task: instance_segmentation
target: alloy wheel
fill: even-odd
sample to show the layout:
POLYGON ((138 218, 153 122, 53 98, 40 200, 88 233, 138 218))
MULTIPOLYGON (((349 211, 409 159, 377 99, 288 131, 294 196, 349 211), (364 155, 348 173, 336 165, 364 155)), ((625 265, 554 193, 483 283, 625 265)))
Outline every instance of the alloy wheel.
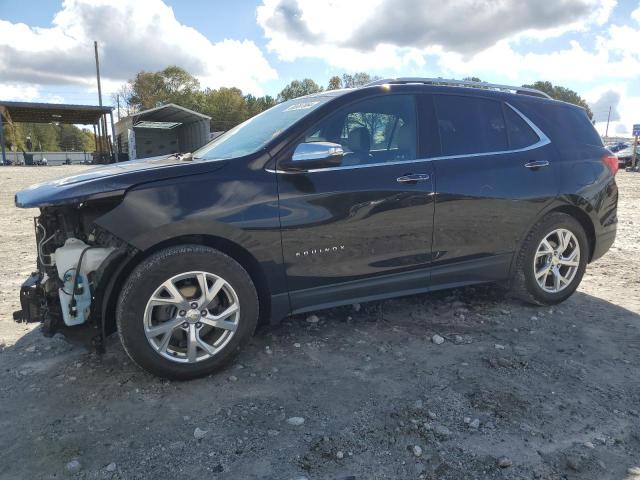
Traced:
POLYGON ((148 342, 157 353, 172 361, 182 363, 194 363, 209 359, 225 347, 237 331, 240 317, 240 306, 238 297, 232 286, 224 279, 212 273, 200 271, 192 271, 175 275, 158 286, 147 302, 144 315, 144 330, 148 342))
POLYGON ((580 263, 580 247, 576 236, 568 229, 561 228, 552 231, 540 242, 534 257, 534 273, 537 284, 547 293, 558 293, 568 287, 577 274, 580 263))

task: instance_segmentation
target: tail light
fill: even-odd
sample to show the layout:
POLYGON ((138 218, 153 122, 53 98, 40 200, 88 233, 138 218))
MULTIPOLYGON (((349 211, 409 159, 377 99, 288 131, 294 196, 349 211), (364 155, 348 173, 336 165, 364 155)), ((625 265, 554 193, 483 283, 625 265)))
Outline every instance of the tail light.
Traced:
POLYGON ((619 168, 619 163, 618 159, 615 155, 611 154, 607 154, 609 155, 604 155, 602 158, 603 163, 610 169, 611 173, 615 176, 619 168))

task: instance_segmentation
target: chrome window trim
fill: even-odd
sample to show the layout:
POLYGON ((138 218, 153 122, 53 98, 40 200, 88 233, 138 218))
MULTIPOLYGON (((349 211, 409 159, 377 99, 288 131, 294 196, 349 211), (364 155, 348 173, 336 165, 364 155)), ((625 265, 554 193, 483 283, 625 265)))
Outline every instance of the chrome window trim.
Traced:
POLYGON ((510 154, 524 152, 543 147, 551 143, 550 139, 529 119, 520 111, 508 102, 503 102, 524 120, 532 129, 539 139, 536 143, 519 149, 506 150, 489 152, 454 155, 443 156, 388 162, 382 162, 366 164, 310 169, 303 172, 289 171, 270 169, 265 169, 267 172, 281 174, 290 174, 311 173, 368 168, 382 166, 409 164, 430 161, 435 161, 483 156, 510 154))

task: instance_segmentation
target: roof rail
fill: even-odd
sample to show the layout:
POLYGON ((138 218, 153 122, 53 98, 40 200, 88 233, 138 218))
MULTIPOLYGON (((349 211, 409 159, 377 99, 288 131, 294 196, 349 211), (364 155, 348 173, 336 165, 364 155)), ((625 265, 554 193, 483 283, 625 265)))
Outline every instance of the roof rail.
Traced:
POLYGON ((405 77, 398 78, 387 78, 374 81, 364 86, 373 86, 389 84, 419 84, 475 88, 511 92, 518 94, 530 95, 545 98, 551 98, 549 95, 542 91, 532 88, 512 86, 481 82, 449 79, 437 78, 405 77))

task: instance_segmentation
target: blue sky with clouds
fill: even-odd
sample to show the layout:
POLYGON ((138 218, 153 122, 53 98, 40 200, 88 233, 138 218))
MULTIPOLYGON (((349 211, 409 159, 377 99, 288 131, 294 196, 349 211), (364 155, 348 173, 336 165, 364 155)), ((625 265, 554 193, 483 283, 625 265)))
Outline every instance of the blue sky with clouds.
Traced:
POLYGON ((233 2, 218 0, 31 0, 0 0, 0 98, 75 103, 96 103, 92 42, 100 41, 103 81, 106 97, 139 70, 158 70, 169 64, 178 64, 196 75, 205 87, 238 86, 246 92, 275 95, 291 79, 309 77, 324 85, 331 75, 362 70, 380 76, 440 76, 454 79, 474 75, 491 82, 520 84, 542 79, 572 88, 591 101, 601 131, 610 105, 614 113, 610 133, 628 133, 632 123, 640 123, 640 0, 556 0, 547 3, 536 0, 453 0, 445 3, 439 0, 242 0, 233 2))

